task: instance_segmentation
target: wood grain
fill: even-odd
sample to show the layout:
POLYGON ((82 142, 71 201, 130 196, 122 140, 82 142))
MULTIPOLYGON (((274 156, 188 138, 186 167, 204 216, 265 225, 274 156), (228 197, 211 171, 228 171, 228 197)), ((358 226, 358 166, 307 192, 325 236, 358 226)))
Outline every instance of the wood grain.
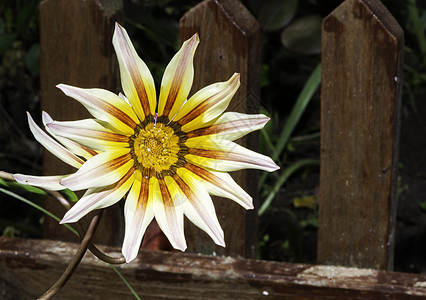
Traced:
MULTIPOLYGON (((89 88, 103 88, 114 91, 118 89, 118 69, 112 45, 112 36, 115 22, 122 18, 122 4, 120 0, 73 0, 45 0, 40 5, 40 20, 41 102, 42 110, 46 111, 56 120, 76 120, 89 117, 87 110, 76 101, 64 95, 56 86, 60 83, 89 88)), ((120 211, 116 206, 106 210, 95 238, 99 242, 109 244, 116 244, 122 241, 122 231, 120 211)), ((69 174, 76 171, 46 151, 44 157, 44 175, 52 175, 69 174)), ((75 236, 52 219, 45 218, 45 236, 50 239, 69 240, 75 240, 75 236)), ((48 198, 45 206, 47 210, 61 217, 66 212, 58 203, 48 198)))
MULTIPOLYGON (((237 0, 206 0, 188 11, 180 20, 179 36, 181 43, 198 31, 200 38, 200 43, 196 53, 194 63, 195 77, 191 94, 212 83, 226 81, 236 72, 241 73, 241 86, 231 102, 228 110, 249 113, 255 113, 259 111, 260 73, 260 28, 258 23, 245 7, 237 0)), ((257 216, 256 211, 245 212, 243 208, 229 200, 215 197, 214 201, 219 221, 225 233, 226 248, 216 246, 207 235, 188 221, 185 225, 185 230, 188 241, 188 247, 187 251, 208 254, 255 257, 257 240, 257 216)), ((257 171, 239 171, 231 173, 233 177, 253 198, 257 206, 257 171)), ((257 147, 257 134, 251 134, 247 137, 237 142, 253 150, 257 147)))
MULTIPOLYGON (((251 260, 228 257, 215 257, 175 252, 149 251, 143 250, 134 262, 117 267, 143 300, 160 299, 283 299, 338 300, 392 299, 404 300, 426 299, 426 274, 409 274, 363 269, 327 266, 318 266, 251 260)), ((2 300, 33 299, 42 294, 60 275, 77 248, 77 244, 55 241, 23 239, 0 237, 0 296, 2 300)), ((57 295, 56 299, 134 299, 127 288, 111 268, 88 253, 74 275, 61 292, 57 295)), ((103 247, 111 255, 118 255, 119 248, 103 247)))
POLYGON ((392 269, 396 210, 396 200, 400 107, 402 65, 403 31, 384 6, 377 0, 347 0, 323 20, 322 48, 321 131, 321 158, 318 247, 318 263, 384 269, 392 269))

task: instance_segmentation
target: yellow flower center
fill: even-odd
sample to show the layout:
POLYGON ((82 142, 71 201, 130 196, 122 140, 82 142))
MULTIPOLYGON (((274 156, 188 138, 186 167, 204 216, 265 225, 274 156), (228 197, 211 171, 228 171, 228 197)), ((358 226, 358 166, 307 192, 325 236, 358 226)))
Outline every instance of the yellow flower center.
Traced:
POLYGON ((136 166, 144 176, 152 176, 163 177, 174 172, 178 166, 184 163, 184 156, 187 150, 184 144, 186 140, 186 135, 175 126, 171 126, 167 120, 155 122, 148 120, 149 121, 139 125, 134 134, 130 139, 131 152, 136 166))

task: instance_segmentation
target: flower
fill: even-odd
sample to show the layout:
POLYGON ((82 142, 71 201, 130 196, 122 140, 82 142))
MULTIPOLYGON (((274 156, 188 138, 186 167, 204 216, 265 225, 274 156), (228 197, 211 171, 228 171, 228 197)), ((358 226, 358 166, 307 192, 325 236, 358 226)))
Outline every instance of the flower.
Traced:
POLYGON ((30 128, 37 140, 59 158, 78 169, 75 173, 62 176, 32 176, 15 174, 15 179, 23 183, 54 189, 87 190, 83 196, 64 216, 60 223, 74 223, 91 211, 111 206, 124 197, 125 234, 122 252, 128 263, 137 256, 145 230, 154 217, 174 248, 184 251, 186 247, 183 224, 184 215, 211 237, 216 244, 225 246, 224 235, 216 215, 210 195, 217 195, 231 199, 247 209, 253 208, 252 199, 232 178, 227 172, 247 168, 275 171, 279 168, 270 158, 247 149, 233 142, 250 132, 262 128, 270 118, 263 115, 250 115, 232 112, 224 112, 240 84, 240 74, 234 74, 228 81, 212 84, 202 89, 187 99, 193 80, 193 57, 199 41, 197 33, 185 42, 166 68, 162 81, 159 98, 157 102, 154 81, 147 67, 137 54, 124 28, 116 24, 113 41, 119 64, 123 94, 118 95, 102 89, 84 89, 62 84, 56 86, 67 95, 82 103, 94 118, 76 121, 61 122, 53 120, 47 113, 43 112, 43 122, 47 131, 52 137, 42 131, 28 115, 30 128))

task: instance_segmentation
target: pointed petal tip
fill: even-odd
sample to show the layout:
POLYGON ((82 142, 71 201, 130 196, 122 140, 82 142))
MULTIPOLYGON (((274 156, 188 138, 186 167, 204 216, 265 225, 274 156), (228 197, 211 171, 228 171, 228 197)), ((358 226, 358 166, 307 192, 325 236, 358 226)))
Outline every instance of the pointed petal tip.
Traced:
POLYGON ((45 126, 46 126, 51 123, 53 122, 53 120, 49 114, 47 112, 43 111, 42 112, 42 121, 44 125, 45 126))
POLYGON ((136 254, 127 253, 127 251, 123 249, 122 252, 123 255, 127 264, 134 260, 137 256, 137 252, 136 254))
POLYGON ((174 248, 183 252, 185 252, 185 251, 187 248, 186 243, 185 245, 181 245, 174 247, 174 248))
POLYGON ((278 165, 274 163, 275 164, 275 168, 270 171, 270 172, 274 172, 275 171, 280 170, 280 166, 278 166, 278 165))
POLYGON ((72 223, 72 221, 70 221, 69 214, 68 215, 69 210, 64 216, 62 219, 63 220, 60 220, 59 224, 62 224, 60 225, 67 223, 72 223))
POLYGON ((75 214, 70 214, 68 213, 72 210, 69 210, 63 217, 61 221, 60 220, 59 224, 72 223, 74 223, 78 221, 78 220, 82 217, 77 215, 74 213, 75 214))
POLYGON ((12 176, 15 180, 17 182, 24 185, 28 185, 29 184, 28 181, 24 180, 23 177, 25 175, 19 174, 13 174, 12 176))
POLYGON ((194 33, 193 36, 188 40, 192 40, 195 39, 197 43, 200 41, 198 32, 194 33))

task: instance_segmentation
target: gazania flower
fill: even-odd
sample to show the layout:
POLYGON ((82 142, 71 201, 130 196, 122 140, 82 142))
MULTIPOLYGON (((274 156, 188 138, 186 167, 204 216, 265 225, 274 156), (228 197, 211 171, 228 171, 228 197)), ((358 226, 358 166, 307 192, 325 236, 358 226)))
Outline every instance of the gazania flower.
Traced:
POLYGON ((43 121, 47 131, 55 140, 39 128, 29 116, 30 127, 37 140, 59 158, 78 169, 71 175, 39 177, 15 174, 16 180, 28 184, 55 189, 87 190, 84 195, 64 216, 61 223, 75 222, 91 211, 112 205, 124 197, 125 234, 122 251, 128 263, 137 256, 145 230, 154 217, 174 248, 184 251, 186 247, 183 224, 184 215, 208 234, 217 245, 225 246, 224 235, 216 215, 210 195, 217 195, 231 199, 247 209, 253 208, 252 199, 232 178, 227 172, 247 168, 275 171, 279 168, 270 158, 247 149, 232 142, 250 132, 262 128, 269 119, 263 115, 249 115, 231 112, 224 112, 239 86, 239 74, 234 74, 228 81, 212 84, 202 89, 187 99, 193 80, 193 57, 199 41, 197 33, 185 42, 166 68, 162 81, 158 102, 152 76, 144 63, 138 56, 124 28, 116 24, 113 43, 118 58, 124 95, 117 95, 103 89, 83 89, 62 84, 58 85, 59 89, 85 106, 94 118, 76 121, 63 122, 53 121, 47 113, 43 113, 43 121))

